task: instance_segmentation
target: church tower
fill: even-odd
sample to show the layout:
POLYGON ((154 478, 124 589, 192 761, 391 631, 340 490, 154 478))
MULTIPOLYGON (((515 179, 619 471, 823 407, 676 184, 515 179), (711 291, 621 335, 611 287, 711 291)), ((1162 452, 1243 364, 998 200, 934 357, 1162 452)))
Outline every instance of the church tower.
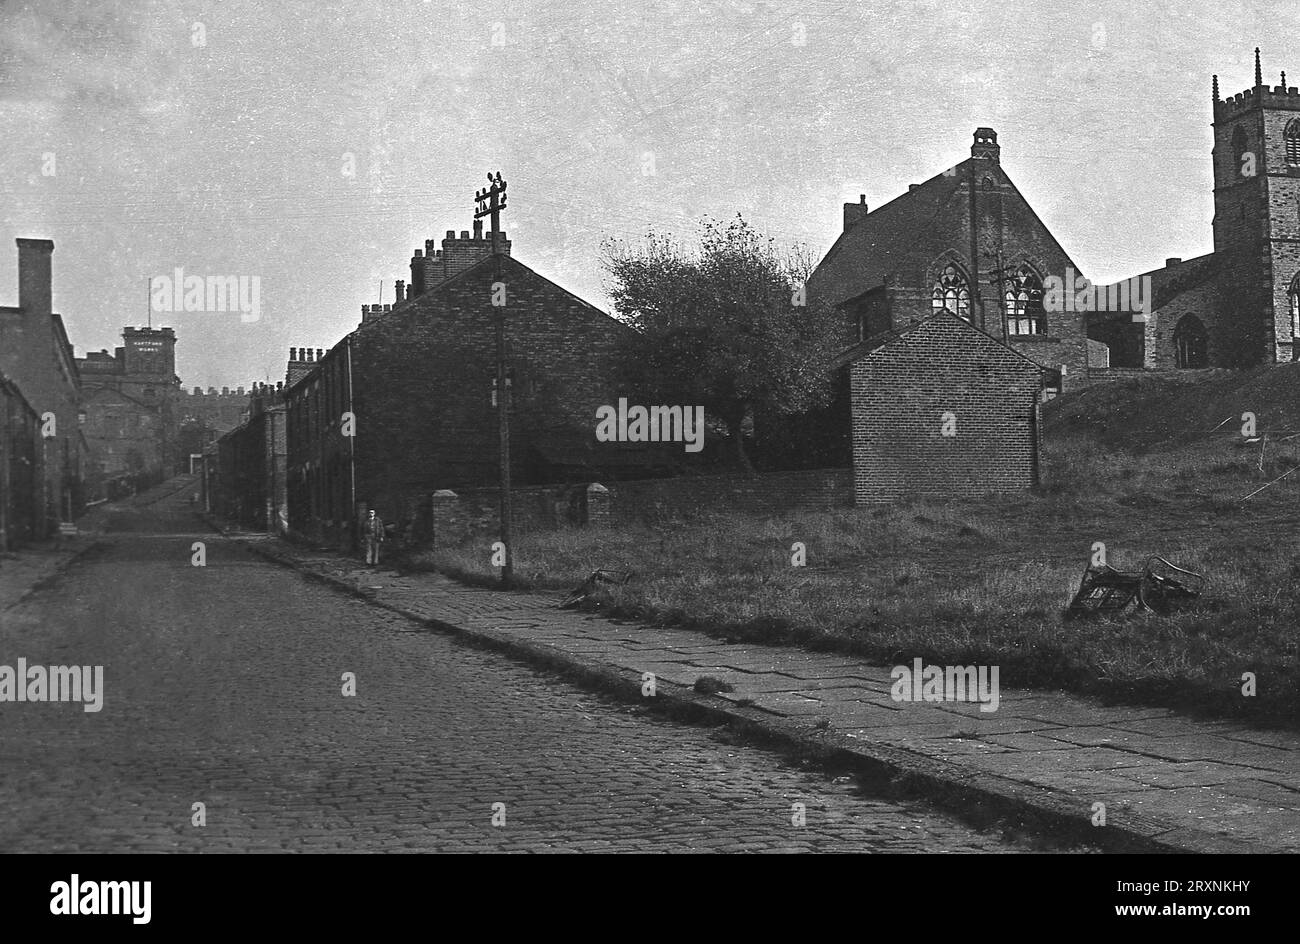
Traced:
POLYGON ((1220 266, 1221 309, 1216 316, 1221 324, 1211 327, 1213 359, 1224 366, 1248 366, 1300 359, 1300 89, 1286 86, 1285 71, 1278 86, 1270 88, 1263 81, 1259 49, 1255 50, 1254 87, 1221 101, 1217 75, 1212 84, 1214 143, 1214 250, 1220 266))

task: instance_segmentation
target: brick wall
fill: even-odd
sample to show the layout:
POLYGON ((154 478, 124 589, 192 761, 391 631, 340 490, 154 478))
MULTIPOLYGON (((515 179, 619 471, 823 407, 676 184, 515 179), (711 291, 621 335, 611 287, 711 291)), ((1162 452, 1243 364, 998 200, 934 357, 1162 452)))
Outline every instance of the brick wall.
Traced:
POLYGON ((1028 489, 1038 481, 1040 371, 1031 363, 956 317, 935 317, 851 364, 855 493, 858 504, 915 496, 942 497, 1028 489), (943 436, 945 413, 955 416, 955 436, 943 436))
POLYGON ((39 415, 13 383, 0 372, 0 551, 7 551, 25 544, 38 537, 42 519, 41 489, 42 465, 39 415))
MULTIPOLYGON (((852 476, 849 469, 821 469, 756 475, 706 475, 634 481, 512 488, 514 528, 517 534, 555 529, 566 526, 652 524, 709 514, 732 512, 778 514, 795 509, 829 509, 853 505, 852 476)), ((499 525, 499 489, 472 488, 434 493, 424 504, 420 513, 434 517, 428 529, 437 542, 457 542, 474 533, 493 541, 499 525)))

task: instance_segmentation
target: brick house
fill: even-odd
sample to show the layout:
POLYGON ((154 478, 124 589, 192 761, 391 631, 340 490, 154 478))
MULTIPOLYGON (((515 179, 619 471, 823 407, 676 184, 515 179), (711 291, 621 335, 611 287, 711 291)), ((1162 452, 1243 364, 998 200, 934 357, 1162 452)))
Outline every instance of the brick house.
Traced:
POLYGON ((286 380, 288 417, 288 496, 290 528, 314 539, 347 544, 354 513, 373 506, 385 521, 420 531, 433 491, 495 484, 498 476, 499 440, 495 396, 495 323, 504 310, 511 388, 511 467, 515 484, 572 483, 574 488, 609 479, 644 477, 656 467, 652 446, 596 442, 596 409, 630 394, 620 380, 619 359, 629 328, 508 255, 491 256, 491 242, 476 224, 474 234, 449 232, 441 250, 417 251, 411 263, 412 284, 397 283, 398 304, 362 306, 362 324, 329 350, 293 349, 286 380), (344 436, 344 414, 354 417, 354 436, 344 436))
POLYGON ((0 306, 0 369, 42 419, 43 436, 40 446, 42 475, 38 492, 34 499, 37 503, 35 540, 49 536, 61 521, 71 521, 81 514, 84 503, 83 485, 87 463, 87 444, 81 428, 82 395, 80 373, 61 316, 52 310, 52 257, 55 244, 49 240, 18 238, 19 302, 17 307, 0 306), (54 425, 45 424, 46 415, 53 415, 54 425))
POLYGON ((1214 183, 1213 252, 1193 259, 1170 258, 1162 268, 1134 278, 1150 278, 1155 301, 1145 324, 1106 313, 1092 314, 1089 335, 1109 345, 1112 366, 1155 369, 1252 366, 1300 360, 1300 90, 1284 83, 1269 88, 1264 82, 1259 52, 1256 48, 1254 86, 1221 100, 1217 75, 1211 83, 1214 142, 1211 157, 1214 183))
POLYGON ((1039 482, 1040 402, 1044 376, 1041 366, 955 314, 943 311, 923 320, 862 341, 845 352, 838 362, 848 369, 851 394, 854 492, 856 504, 896 500, 908 496, 947 498, 1028 489, 1039 482))
POLYGON ((285 533, 288 529, 287 482, 287 408, 284 401, 283 385, 260 384, 253 387, 249 397, 245 420, 238 426, 222 435, 205 455, 203 488, 206 508, 242 525, 274 533, 285 533))

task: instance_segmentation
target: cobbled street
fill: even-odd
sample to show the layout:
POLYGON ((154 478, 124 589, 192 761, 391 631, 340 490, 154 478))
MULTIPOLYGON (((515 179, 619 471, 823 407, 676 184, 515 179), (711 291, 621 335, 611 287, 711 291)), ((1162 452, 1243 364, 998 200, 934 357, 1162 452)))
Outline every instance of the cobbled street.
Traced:
POLYGON ((101 543, 58 577, 0 615, 0 664, 103 665, 105 696, 100 713, 69 703, 0 703, 0 852, 228 851, 1024 851, 917 803, 904 805, 864 796, 855 785, 790 766, 775 756, 589 693, 495 654, 481 652, 268 563, 234 542, 204 530, 182 501, 185 493, 150 506, 107 511, 101 543), (194 541, 206 544, 206 567, 191 565, 194 541), (343 673, 355 673, 356 695, 344 696, 343 673), (796 803, 806 806, 806 826, 791 823, 796 803), (203 803, 207 825, 193 825, 194 803, 203 803), (494 804, 504 804, 504 825, 493 825, 494 804))

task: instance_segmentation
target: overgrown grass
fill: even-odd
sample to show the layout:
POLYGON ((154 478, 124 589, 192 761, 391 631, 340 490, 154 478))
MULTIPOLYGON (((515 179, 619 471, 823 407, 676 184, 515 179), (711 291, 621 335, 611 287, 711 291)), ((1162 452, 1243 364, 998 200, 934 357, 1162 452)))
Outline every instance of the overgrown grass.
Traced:
MULTIPOLYGON (((1189 449, 1142 455, 1102 448, 1092 437, 1058 437, 1045 454, 1046 484, 1033 494, 944 503, 927 501, 783 515, 711 514, 676 522, 527 534, 516 539, 515 566, 521 588, 570 590, 598 567, 634 571, 631 583, 599 591, 594 604, 614 614, 701 629, 717 636, 854 653, 886 666, 920 658, 939 664, 996 664, 1007 687, 1062 689, 1300 728, 1300 590, 1300 534, 1293 511, 1300 497, 1300 472, 1244 502, 1240 498, 1293 467, 1288 453, 1266 454, 1260 470, 1258 447, 1240 448, 1240 433, 1189 449), (1135 570, 1152 553, 1210 576, 1208 590, 1193 608, 1176 616, 1063 622, 1061 617, 1096 543, 1104 542, 1111 566, 1135 570), (807 547, 807 567, 791 566, 792 543, 807 547), (1242 697, 1242 674, 1256 674, 1257 696, 1242 697)), ((486 584, 496 580, 484 538, 416 557, 415 566, 486 584)))

